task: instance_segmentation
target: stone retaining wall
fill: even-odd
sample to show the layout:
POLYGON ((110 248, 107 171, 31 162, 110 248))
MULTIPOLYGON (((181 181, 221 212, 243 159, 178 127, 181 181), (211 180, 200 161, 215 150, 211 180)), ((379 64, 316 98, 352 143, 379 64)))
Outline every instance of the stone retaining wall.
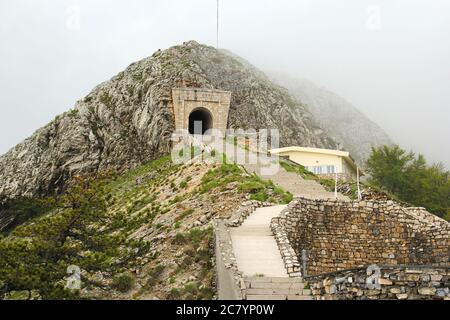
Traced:
POLYGON ((422 208, 404 208, 392 201, 365 201, 315 200, 300 198, 295 198, 280 215, 272 220, 271 227, 285 263, 288 268, 299 269, 300 265, 298 258, 304 248, 307 252, 307 275, 313 275, 364 266, 371 264, 390 265, 426 264, 445 265, 449 264, 450 232, 450 224, 422 208))
POLYGON ((376 277, 379 288, 368 287, 367 282, 368 275, 366 268, 362 268, 331 273, 318 276, 305 278, 309 283, 312 293, 317 300, 389 300, 396 299, 403 300, 407 299, 422 300, 450 300, 450 267, 416 266, 380 266, 380 277, 376 277))
POLYGON ((279 217, 273 218, 271 222, 271 229, 278 246, 281 255, 287 272, 290 277, 298 277, 302 276, 301 270, 301 266, 299 256, 294 248, 291 244, 290 238, 288 232, 288 222, 286 216, 289 216, 289 207, 282 211, 279 217))

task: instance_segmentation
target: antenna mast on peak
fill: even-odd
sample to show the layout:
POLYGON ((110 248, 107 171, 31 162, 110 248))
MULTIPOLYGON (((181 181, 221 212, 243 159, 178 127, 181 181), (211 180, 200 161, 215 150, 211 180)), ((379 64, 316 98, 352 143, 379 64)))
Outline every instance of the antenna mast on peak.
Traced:
POLYGON ((217 26, 216 43, 216 48, 219 49, 219 0, 217 0, 217 26))

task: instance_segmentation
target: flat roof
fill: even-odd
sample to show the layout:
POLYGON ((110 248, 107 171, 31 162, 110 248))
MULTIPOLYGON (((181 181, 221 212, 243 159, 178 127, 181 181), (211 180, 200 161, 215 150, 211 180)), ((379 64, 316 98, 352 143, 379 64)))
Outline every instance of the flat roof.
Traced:
MULTIPOLYGON (((270 150, 268 151, 272 154, 277 154, 287 152, 297 152, 312 153, 332 155, 343 157, 356 171, 357 166, 354 160, 351 156, 349 152, 340 150, 327 149, 307 147, 291 146, 289 147, 279 148, 270 150)), ((362 175, 362 171, 360 169, 361 173, 362 175)))

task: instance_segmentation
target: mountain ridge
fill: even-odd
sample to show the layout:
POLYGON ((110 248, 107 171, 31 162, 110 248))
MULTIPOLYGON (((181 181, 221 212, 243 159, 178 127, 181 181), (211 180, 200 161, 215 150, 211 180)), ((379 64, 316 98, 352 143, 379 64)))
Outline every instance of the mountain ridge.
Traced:
POLYGON ((170 109, 172 87, 199 87, 232 91, 232 97, 228 127, 246 129, 279 128, 281 146, 293 144, 332 148, 336 145, 315 122, 311 113, 294 99, 285 89, 273 84, 255 68, 245 68, 241 62, 229 55, 214 48, 190 41, 166 50, 159 50, 149 57, 133 63, 122 72, 95 87, 87 96, 77 102, 74 108, 61 115, 0 157, 0 201, 23 196, 42 196, 62 191, 67 181, 75 175, 89 175, 105 170, 126 170, 169 153, 171 149, 171 135, 174 130, 173 114, 170 109))

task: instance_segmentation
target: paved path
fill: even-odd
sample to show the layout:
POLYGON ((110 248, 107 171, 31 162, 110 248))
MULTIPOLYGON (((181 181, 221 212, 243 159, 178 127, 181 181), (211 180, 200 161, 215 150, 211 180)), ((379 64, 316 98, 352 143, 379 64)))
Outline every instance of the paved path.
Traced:
MULTIPOLYGON (((272 180, 277 185, 287 191, 291 192, 294 196, 298 196, 311 199, 335 199, 335 195, 334 192, 329 192, 324 189, 324 187, 314 180, 307 180, 303 178, 298 174, 294 172, 287 172, 280 166, 275 174, 268 175, 264 175, 261 166, 253 164, 251 165, 247 164, 243 167, 250 173, 256 173, 266 180, 272 180)), ((338 193, 338 199, 348 199, 347 197, 338 193)))
POLYGON ((271 219, 279 214, 286 206, 285 205, 261 208, 256 209, 244 222, 240 227, 231 229, 231 235, 234 252, 239 270, 243 272, 245 276, 250 276, 263 275, 266 277, 288 277, 279 249, 270 229, 270 223, 271 219))
MULTIPOLYGON (((263 299, 301 300, 312 299, 310 290, 304 289, 304 285, 301 279, 290 278, 285 267, 277 244, 270 228, 271 219, 279 215, 286 205, 274 206, 256 209, 243 223, 240 227, 230 229, 232 244, 238 268, 245 276, 246 299, 250 300, 263 299)), ((306 180, 296 173, 286 171, 280 166, 270 174, 265 174, 268 163, 277 163, 279 158, 262 155, 251 154, 260 164, 242 163, 236 159, 246 159, 245 150, 238 148, 226 143, 229 151, 234 149, 234 153, 227 151, 227 158, 240 164, 250 173, 256 173, 263 179, 272 181, 277 185, 296 196, 313 199, 335 199, 335 192, 328 192, 317 182, 313 180, 306 180)), ((209 145, 205 148, 220 150, 218 146, 209 145)), ((349 199, 342 195, 338 194, 338 199, 349 199)))

